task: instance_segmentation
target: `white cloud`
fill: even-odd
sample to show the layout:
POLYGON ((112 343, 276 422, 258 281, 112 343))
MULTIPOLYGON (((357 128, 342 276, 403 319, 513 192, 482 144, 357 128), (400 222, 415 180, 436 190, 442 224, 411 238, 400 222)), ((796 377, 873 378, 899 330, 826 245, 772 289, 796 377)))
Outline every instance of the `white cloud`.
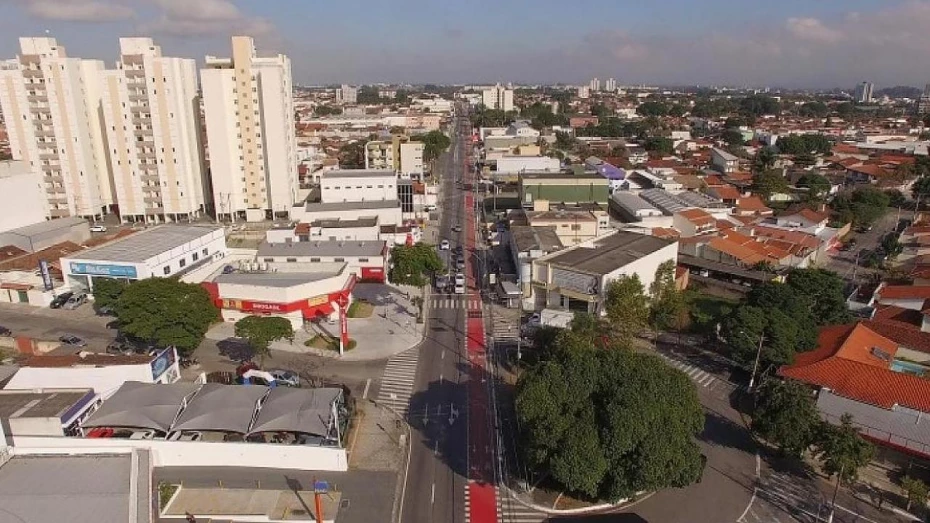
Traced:
POLYGON ((161 11, 155 20, 142 25, 141 31, 174 36, 186 36, 190 37, 238 34, 253 36, 263 36, 272 32, 274 26, 264 18, 250 16, 244 13, 230 0, 154 0, 155 4, 161 11))
POLYGON ((24 0, 27 12, 39 18, 59 21, 82 22, 107 22, 128 19, 134 17, 134 10, 124 4, 110 0, 24 0))
POLYGON ((789 33, 802 40, 818 43, 827 44, 832 44, 840 42, 844 39, 844 33, 826 26, 819 19, 813 18, 789 18, 786 23, 786 28, 789 33))

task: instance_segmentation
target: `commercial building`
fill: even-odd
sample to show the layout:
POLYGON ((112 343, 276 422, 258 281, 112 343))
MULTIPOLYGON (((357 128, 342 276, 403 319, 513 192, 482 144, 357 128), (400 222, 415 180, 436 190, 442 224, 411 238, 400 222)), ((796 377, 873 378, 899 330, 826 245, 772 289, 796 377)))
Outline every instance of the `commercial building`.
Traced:
POLYGON ((514 90, 503 87, 498 83, 493 87, 482 90, 482 104, 488 109, 506 111, 514 111, 513 95, 514 90))
POLYGON ((232 58, 206 57, 205 67, 201 71, 202 93, 215 209, 219 219, 259 221, 276 216, 285 216, 297 200, 298 178, 295 115, 292 93, 291 63, 287 56, 258 57, 252 39, 248 37, 238 36, 232 38, 232 58))
POLYGON ((45 221, 47 204, 41 176, 32 169, 28 162, 21 160, 0 161, 0 207, 3 211, 0 215, 0 233, 14 229, 45 221))
POLYGON ((195 217, 203 213, 210 195, 204 160, 201 133, 197 70, 195 60, 162 56, 160 48, 149 38, 120 38, 120 58, 115 69, 102 72, 102 109, 116 201, 122 221, 164 222, 195 217))
POLYGON ((371 200, 363 202, 307 203, 291 208, 291 220, 302 222, 311 222, 319 220, 334 219, 349 220, 359 218, 376 218, 381 225, 401 225, 403 221, 400 201, 396 200, 371 200))
POLYGON ((227 253, 224 230, 218 227, 185 225, 162 225, 100 246, 82 251, 72 256, 62 257, 60 263, 65 284, 74 289, 93 290, 94 280, 98 278, 114 278, 128 280, 139 280, 155 277, 164 277, 181 275, 209 261, 224 257, 227 253))
POLYGON ((90 227, 85 219, 77 217, 71 217, 45 221, 41 221, 0 233, 0 246, 13 246, 29 253, 37 252, 64 242, 70 242, 81 245, 91 238, 90 227))
POLYGON ((398 200, 397 176, 393 170, 333 170, 322 173, 320 178, 321 198, 322 203, 389 201, 398 200))
POLYGON ((17 436, 71 436, 80 434, 80 423, 88 417, 101 402, 99 395, 88 387, 72 388, 61 386, 53 390, 0 390, 0 448, 7 444, 9 438, 17 436))
POLYGON ((0 106, 8 129, 12 158, 27 162, 40 181, 45 194, 47 216, 51 218, 74 216, 98 218, 107 213, 114 202, 99 110, 101 94, 99 87, 104 62, 70 57, 54 38, 31 37, 19 39, 21 53, 17 59, 8 60, 0 64, 0 106))
POLYGON ((556 232, 556 228, 552 226, 511 226, 505 234, 510 253, 517 271, 517 279, 525 298, 531 296, 531 287, 533 279, 533 261, 541 257, 562 250, 564 246, 556 232))
POLYGON ((739 158, 722 149, 717 148, 713 148, 711 152, 711 164, 714 169, 725 174, 735 172, 738 168, 739 158))
POLYGON ((261 263, 286 264, 290 263, 311 264, 319 264, 346 263, 350 272, 354 273, 360 280, 382 282, 386 281, 389 253, 389 249, 385 241, 367 241, 363 240, 351 241, 328 241, 285 242, 281 243, 264 243, 259 246, 255 260, 261 263))
POLYGON ((379 170, 390 169, 403 178, 420 177, 424 174, 423 153, 423 143, 410 141, 409 137, 403 136, 392 136, 390 141, 379 140, 367 142, 365 148, 365 168, 369 170, 379 170))
POLYGON ((561 164, 560 160, 546 156, 505 155, 497 157, 495 164, 495 172, 505 174, 512 174, 530 171, 531 172, 550 172, 555 173, 559 172, 561 168, 561 164))
POLYGON ((566 211, 553 209, 545 211, 525 211, 527 224, 532 227, 552 227, 555 233, 562 244, 567 246, 574 245, 593 239, 609 230, 609 218, 605 212, 598 216, 591 212, 582 210, 574 210, 566 211))
POLYGON ((344 84, 335 90, 335 103, 342 104, 353 105, 357 103, 358 88, 344 84))
POLYGON ((874 84, 870 82, 862 82, 856 86, 854 94, 854 100, 859 103, 871 103, 873 99, 874 84))
POLYGON ((594 202, 606 207, 609 200, 609 181, 598 174, 579 174, 524 172, 519 175, 519 191, 521 203, 524 208, 536 210, 548 210, 550 203, 577 203, 594 202))
POLYGON ((607 290, 609 283, 622 275, 630 276, 637 275, 646 290, 654 281, 657 268, 665 262, 677 263, 678 242, 624 231, 618 231, 540 258, 533 262, 534 309, 557 309, 602 314, 607 290))

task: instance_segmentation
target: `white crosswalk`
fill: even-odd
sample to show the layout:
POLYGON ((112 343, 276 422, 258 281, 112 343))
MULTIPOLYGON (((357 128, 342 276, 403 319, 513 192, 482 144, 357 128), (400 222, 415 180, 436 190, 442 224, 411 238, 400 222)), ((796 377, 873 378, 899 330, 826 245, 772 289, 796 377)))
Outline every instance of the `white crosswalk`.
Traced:
POLYGON ((378 397, 378 402, 391 408, 402 416, 406 417, 409 407, 409 401, 413 390, 419 352, 416 347, 390 357, 383 372, 378 397))
POLYGON ((431 309, 454 309, 463 308, 476 309, 481 307, 481 300, 476 298, 467 296, 458 296, 452 295, 450 296, 434 296, 429 299, 429 305, 431 309))
POLYGON ((547 515, 527 507, 510 498, 506 492, 501 492, 500 488, 497 488, 497 497, 498 519, 499 523, 542 523, 547 519, 547 515))
POLYGON ((662 353, 658 353, 660 357, 666 360, 671 366, 684 372, 696 385, 710 389, 713 389, 724 383, 713 375, 706 372, 695 366, 662 353))

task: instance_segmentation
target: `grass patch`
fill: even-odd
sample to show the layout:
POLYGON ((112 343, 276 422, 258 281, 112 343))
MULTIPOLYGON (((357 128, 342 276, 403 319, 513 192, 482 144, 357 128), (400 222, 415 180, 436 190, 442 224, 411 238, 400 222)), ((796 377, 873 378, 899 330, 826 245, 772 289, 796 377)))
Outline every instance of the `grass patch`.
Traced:
POLYGON ((366 318, 371 316, 374 311, 374 305, 365 300, 357 299, 349 306, 347 313, 349 318, 366 318))
MULTIPOLYGON (((332 337, 321 334, 317 334, 312 338, 304 342, 305 346, 322 350, 326 350, 339 351, 339 339, 336 337, 332 337)), ((358 345, 355 339, 350 338, 346 347, 345 346, 345 351, 353 350, 358 345)))
POLYGON ((174 494, 179 489, 179 485, 167 483, 168 482, 160 482, 158 485, 158 493, 160 510, 164 510, 174 494))
POLYGON ((687 317, 688 324, 682 326, 688 330, 699 333, 714 333, 715 326, 738 305, 738 301, 730 299, 690 291, 686 291, 685 295, 686 299, 688 312, 687 317))

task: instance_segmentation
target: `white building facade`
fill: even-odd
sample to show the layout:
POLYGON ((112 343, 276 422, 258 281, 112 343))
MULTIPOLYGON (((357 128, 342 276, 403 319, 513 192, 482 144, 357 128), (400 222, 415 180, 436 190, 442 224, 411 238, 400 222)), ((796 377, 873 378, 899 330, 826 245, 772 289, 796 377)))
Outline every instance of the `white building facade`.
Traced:
POLYGON ((237 36, 232 38, 232 58, 206 57, 206 66, 201 71, 201 78, 214 203, 218 219, 259 221, 275 216, 287 215, 297 198, 298 184, 295 123, 290 60, 284 55, 266 58, 257 56, 253 41, 250 37, 237 36))
POLYGON ((31 167, 27 162, 20 160, 0 161, 0 206, 3 210, 0 214, 0 232, 7 231, 44 221, 46 216, 46 209, 45 192, 42 188, 41 176, 33 171, 31 167))
POLYGON ((514 111, 513 94, 513 90, 503 87, 497 83, 495 86, 482 91, 482 103, 486 108, 495 110, 510 111, 514 111))
POLYGON ((398 200, 397 177, 393 170, 336 170, 323 173, 320 180, 321 196, 321 203, 389 201, 398 200))
POLYGON ((149 38, 120 38, 121 56, 116 69, 103 72, 102 79, 104 125, 109 149, 115 195, 122 221, 164 222, 195 217, 205 211, 209 188, 202 151, 196 62, 192 59, 162 57, 160 48, 149 38))
POLYGON ((13 159, 26 161, 42 180, 46 202, 46 215, 51 218, 74 216, 97 218, 108 212, 113 199, 99 111, 100 101, 99 79, 104 62, 70 57, 54 38, 20 37, 21 55, 0 65, 0 104, 8 130, 13 159))

